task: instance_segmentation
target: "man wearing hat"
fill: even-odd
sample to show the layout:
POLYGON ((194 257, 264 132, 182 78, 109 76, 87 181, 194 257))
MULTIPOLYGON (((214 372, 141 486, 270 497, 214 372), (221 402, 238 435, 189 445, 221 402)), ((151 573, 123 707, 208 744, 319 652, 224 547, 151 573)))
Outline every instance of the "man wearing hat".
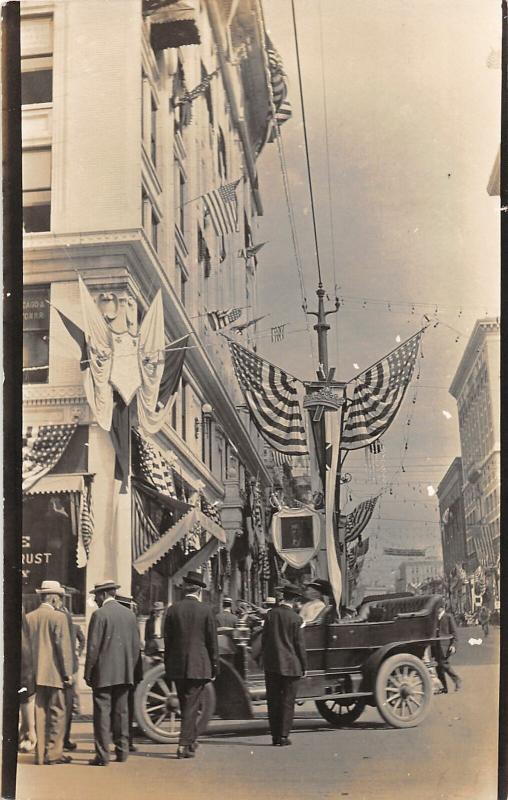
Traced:
POLYGON ((304 596, 306 602, 302 606, 298 612, 306 624, 314 622, 326 607, 323 597, 331 594, 331 588, 329 582, 323 579, 318 578, 306 585, 304 596))
POLYGON ((279 588, 282 593, 282 602, 267 613, 262 633, 262 647, 270 729, 273 745, 286 746, 291 744, 289 737, 294 714, 294 708, 299 678, 306 672, 306 652, 303 638, 301 617, 292 609, 293 600, 301 595, 300 590, 291 583, 279 588))
POLYGON ((96 756, 88 763, 93 766, 107 766, 109 762, 109 748, 112 730, 117 761, 123 762, 127 760, 129 749, 129 724, 128 701, 129 687, 134 686, 134 674, 140 651, 140 640, 136 619, 132 611, 118 602, 115 597, 119 585, 112 581, 106 581, 95 585, 93 592, 98 608, 92 615, 89 626, 85 670, 85 682, 93 689, 93 720, 96 756))
POLYGON ((65 688, 72 685, 73 661, 69 629, 65 616, 59 611, 65 591, 58 581, 46 580, 36 592, 41 596, 41 605, 26 616, 30 636, 35 682, 35 729, 37 740, 35 755, 35 764, 63 764, 68 763, 73 759, 63 754, 63 748, 66 718, 65 688))
POLYGON ((155 601, 152 606, 149 617, 145 626, 145 654, 150 655, 163 651, 163 619, 166 606, 162 601, 155 601))
POLYGON ((177 758, 193 758, 197 747, 197 720, 202 694, 206 683, 216 678, 218 667, 218 645, 215 616, 211 606, 201 601, 202 589, 206 587, 201 575, 192 570, 183 578, 185 598, 169 607, 166 615, 164 630, 164 651, 166 675, 168 681, 174 681, 180 705, 181 715, 181 727, 177 758))
POLYGON ((238 619, 232 611, 233 600, 229 597, 224 597, 222 602, 223 610, 216 615, 217 627, 223 627, 232 628, 236 627, 238 623, 238 619))

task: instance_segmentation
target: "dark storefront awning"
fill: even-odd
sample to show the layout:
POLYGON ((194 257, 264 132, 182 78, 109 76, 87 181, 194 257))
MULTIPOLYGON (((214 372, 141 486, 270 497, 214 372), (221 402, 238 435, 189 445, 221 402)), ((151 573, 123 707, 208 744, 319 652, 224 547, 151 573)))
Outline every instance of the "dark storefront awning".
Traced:
POLYGON ((215 538, 212 538, 199 550, 190 558, 186 561, 184 565, 171 576, 174 583, 177 581, 190 570, 196 570, 211 558, 218 549, 219 545, 219 541, 215 538))
POLYGON ((25 495, 31 495, 81 492, 83 487, 83 474, 72 474, 68 475, 56 474, 54 475, 47 475, 39 479, 32 487, 25 491, 25 495))
POLYGON ((169 48, 176 48, 187 45, 200 44, 200 37, 197 22, 197 12, 195 0, 164 0, 145 2, 143 11, 151 23, 150 34, 152 47, 157 51, 169 48))

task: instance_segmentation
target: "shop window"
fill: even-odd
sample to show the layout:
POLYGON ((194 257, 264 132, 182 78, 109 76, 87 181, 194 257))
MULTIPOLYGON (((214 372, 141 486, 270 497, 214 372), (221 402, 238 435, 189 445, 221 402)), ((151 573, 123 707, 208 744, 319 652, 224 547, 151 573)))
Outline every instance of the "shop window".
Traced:
POLYGON ((50 230, 51 206, 51 147, 24 150, 22 160, 23 196, 23 226, 25 232, 41 232, 50 230))
POLYGON ((47 64, 50 63, 50 59, 22 59, 21 66, 21 101, 24 106, 37 104, 52 103, 53 79, 53 71, 51 67, 47 68, 47 64))
POLYGON ((49 311, 50 307, 48 303, 50 295, 49 287, 30 287, 24 289, 23 296, 23 383, 39 384, 48 382, 49 374, 49 311))

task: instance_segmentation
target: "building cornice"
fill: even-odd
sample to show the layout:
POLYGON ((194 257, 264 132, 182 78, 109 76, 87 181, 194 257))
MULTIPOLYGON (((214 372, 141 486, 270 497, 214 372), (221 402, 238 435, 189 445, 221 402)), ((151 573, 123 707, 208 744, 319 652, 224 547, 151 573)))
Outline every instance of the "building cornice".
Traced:
POLYGON ((470 371, 475 361, 476 353, 479 347, 487 338, 492 337, 500 338, 500 327, 499 320, 495 318, 488 318, 477 321, 456 371, 455 375, 449 389, 450 394, 457 400, 470 371))

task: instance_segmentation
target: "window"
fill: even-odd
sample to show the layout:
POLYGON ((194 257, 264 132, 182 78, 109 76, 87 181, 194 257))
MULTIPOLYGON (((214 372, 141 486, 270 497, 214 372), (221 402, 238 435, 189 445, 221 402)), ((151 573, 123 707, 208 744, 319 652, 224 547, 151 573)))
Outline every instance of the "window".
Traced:
POLYGON ((152 208, 151 221, 151 239, 153 247, 157 252, 158 248, 158 232, 159 220, 152 208))
POLYGON ((25 232, 38 232, 50 230, 51 207, 51 147, 24 149, 22 157, 23 195, 23 224, 25 232))
POLYGON ((227 167, 226 150, 226 146, 223 132, 221 128, 219 128, 217 147, 218 147, 218 171, 221 178, 221 183, 226 181, 227 177, 227 167))
POLYGON ((187 393, 187 381, 184 379, 182 379, 181 404, 181 436, 184 441, 188 440, 187 439, 187 411, 186 407, 187 393))
POLYGON ((142 190, 142 226, 146 234, 154 249, 157 251, 159 242, 158 239, 160 219, 154 208, 152 203, 144 187, 142 190))
POLYGON ((176 260, 177 278, 179 286, 179 293, 181 302, 183 306, 185 306, 186 300, 186 285, 188 278, 185 268, 182 263, 178 255, 176 255, 176 260))
POLYGON ((20 42, 21 46, 21 99, 22 105, 32 105, 52 102, 53 65, 52 61, 53 45, 53 23, 52 16, 40 15, 41 16, 26 17, 21 22, 20 42))
POLYGON ((157 106, 155 100, 152 94, 151 99, 151 119, 150 142, 150 153, 152 162, 155 167, 157 163, 157 106))
POLYGON ((50 292, 49 287, 30 287, 24 289, 23 296, 23 383, 39 384, 48 382, 49 372, 49 300, 50 292))
POLYGON ((179 227, 182 234, 184 233, 185 229, 185 212, 186 190, 186 184, 185 177, 181 169, 179 169, 179 205, 178 212, 179 227))

